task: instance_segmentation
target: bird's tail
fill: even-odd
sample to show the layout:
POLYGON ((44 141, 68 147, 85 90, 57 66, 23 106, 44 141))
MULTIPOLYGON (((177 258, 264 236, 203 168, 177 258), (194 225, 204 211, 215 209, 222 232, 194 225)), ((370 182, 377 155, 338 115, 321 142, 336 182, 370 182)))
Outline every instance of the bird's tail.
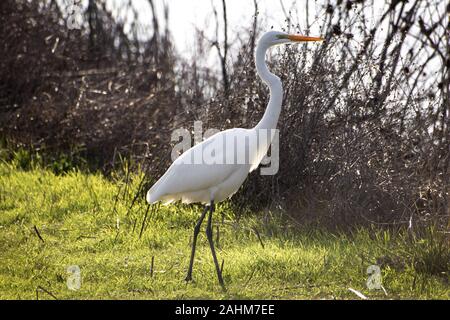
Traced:
POLYGON ((148 191, 146 195, 146 200, 149 204, 153 204, 161 200, 161 197, 165 194, 163 186, 163 181, 165 180, 166 176, 167 175, 163 175, 157 182, 153 184, 153 185, 148 191))
POLYGON ((149 204, 153 204, 157 202, 159 200, 159 196, 156 191, 154 187, 157 185, 155 185, 149 190, 148 191, 146 195, 146 200, 149 204))

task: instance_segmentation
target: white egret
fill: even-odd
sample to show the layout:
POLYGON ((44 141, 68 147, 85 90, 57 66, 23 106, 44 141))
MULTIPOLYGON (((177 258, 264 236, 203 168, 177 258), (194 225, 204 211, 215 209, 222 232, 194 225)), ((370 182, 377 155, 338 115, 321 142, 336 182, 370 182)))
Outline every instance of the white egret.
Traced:
POLYGON ((275 45, 308 41, 322 41, 322 38, 288 34, 283 32, 271 31, 266 33, 259 39, 255 54, 256 69, 259 76, 270 89, 270 99, 263 117, 255 127, 250 129, 234 128, 219 132, 191 148, 178 157, 160 179, 148 191, 146 199, 150 204, 160 201, 167 203, 180 200, 184 203, 191 203, 198 202, 206 205, 195 226, 189 267, 185 281, 192 281, 192 271, 196 247, 197 237, 202 223, 209 210, 206 232, 220 285, 224 288, 224 283, 214 247, 212 232, 212 217, 214 210, 214 204, 231 197, 240 187, 250 172, 257 168, 269 148, 271 138, 261 139, 260 132, 276 129, 281 107, 283 94, 281 79, 270 72, 265 62, 266 50, 275 45), (256 140, 250 137, 258 137, 256 140))

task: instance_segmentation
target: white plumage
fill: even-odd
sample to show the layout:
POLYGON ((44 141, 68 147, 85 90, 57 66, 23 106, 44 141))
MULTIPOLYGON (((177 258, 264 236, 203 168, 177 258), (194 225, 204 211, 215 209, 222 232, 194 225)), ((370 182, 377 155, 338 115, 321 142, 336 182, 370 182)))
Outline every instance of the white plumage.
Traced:
POLYGON ((166 172, 152 187, 147 194, 147 202, 152 203, 159 201, 169 203, 180 200, 184 203, 192 203, 197 202, 208 204, 213 200, 218 203, 233 195, 240 187, 250 172, 257 168, 267 149, 258 148, 257 144, 258 140, 252 142, 250 138, 256 133, 255 129, 247 129, 235 128, 219 132, 185 152, 175 160, 166 172), (202 158, 200 163, 195 162, 196 152, 202 158), (227 143, 232 144, 232 148, 226 148, 227 143), (205 154, 210 156, 210 162, 216 163, 208 163, 208 158, 205 154), (231 157, 231 161, 227 161, 227 154, 231 157), (237 163, 239 158, 245 160, 237 163), (245 137, 249 138, 244 141, 245 137))
POLYGON ((230 197, 237 192, 250 172, 256 169, 262 160, 268 149, 281 111, 282 95, 282 84, 279 78, 268 70, 265 60, 266 50, 273 45, 304 41, 321 41, 321 38, 287 34, 282 32, 271 31, 264 34, 258 42, 255 54, 256 68, 259 76, 268 86, 270 90, 270 99, 263 117, 255 127, 250 129, 235 128, 220 132, 192 147, 175 160, 166 172, 149 190, 146 197, 147 201, 152 204, 159 201, 169 203, 180 200, 184 203, 191 203, 198 202, 210 205, 203 212, 194 229, 194 233, 190 263, 186 278, 187 282, 192 279, 192 270, 197 238, 201 224, 209 208, 209 216, 206 231, 219 281, 224 289, 224 284, 221 270, 218 263, 212 239, 212 214, 214 210, 214 204, 230 197))

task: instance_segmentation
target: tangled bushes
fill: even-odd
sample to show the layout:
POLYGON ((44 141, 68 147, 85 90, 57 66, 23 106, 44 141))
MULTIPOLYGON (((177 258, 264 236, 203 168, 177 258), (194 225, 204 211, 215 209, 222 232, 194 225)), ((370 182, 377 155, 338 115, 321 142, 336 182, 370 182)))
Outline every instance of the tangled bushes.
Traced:
MULTIPOLYGON (((280 208, 297 219, 318 220, 328 224, 351 225, 358 223, 400 224, 412 227, 418 222, 434 220, 446 225, 449 215, 450 155, 449 112, 449 45, 445 5, 431 0, 416 0, 411 2, 397 1, 385 5, 380 16, 367 16, 371 6, 362 1, 323 1, 323 17, 306 26, 307 31, 315 27, 327 38, 321 46, 287 47, 276 51, 276 57, 270 60, 272 70, 283 79, 285 95, 280 123, 280 172, 269 177, 253 173, 232 201, 241 209, 244 205, 257 210, 280 208)), ((13 31, 2 35, 0 76, 1 80, 1 133, 16 143, 45 147, 49 150, 68 150, 76 145, 90 161, 107 170, 113 166, 118 154, 126 155, 147 163, 149 176, 158 178, 170 163, 170 133, 180 126, 191 127, 194 120, 204 120, 204 127, 223 129, 236 126, 250 127, 260 119, 268 101, 267 90, 255 74, 253 63, 255 40, 260 30, 256 6, 253 24, 243 38, 233 44, 237 56, 226 56, 228 43, 222 44, 222 76, 178 57, 172 47, 169 30, 161 31, 155 14, 151 36, 145 41, 124 33, 123 24, 112 17, 102 1, 90 1, 84 17, 89 22, 80 30, 66 30, 63 12, 55 3, 6 0, 2 5, 1 25, 13 31)), ((291 17, 287 15, 287 31, 301 31, 291 17)), ((197 57, 204 56, 208 44, 200 35, 199 43, 205 42, 197 57)))

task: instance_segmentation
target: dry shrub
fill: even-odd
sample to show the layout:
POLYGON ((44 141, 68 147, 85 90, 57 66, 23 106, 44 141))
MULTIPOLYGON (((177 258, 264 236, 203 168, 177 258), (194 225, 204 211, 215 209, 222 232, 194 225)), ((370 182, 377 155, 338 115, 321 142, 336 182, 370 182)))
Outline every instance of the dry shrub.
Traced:
MULTIPOLYGON (((326 40, 322 45, 289 46, 278 49, 269 66, 283 81, 285 94, 280 122, 280 170, 276 176, 259 176, 257 171, 251 174, 244 187, 231 201, 239 210, 247 206, 255 210, 280 208, 298 220, 317 220, 327 224, 345 226, 368 222, 412 225, 418 221, 448 220, 449 164, 449 54, 446 13, 442 5, 431 0, 416 0, 411 2, 397 1, 385 6, 382 16, 368 17, 370 6, 363 1, 323 2, 324 19, 320 29, 326 40), (437 73, 427 73, 433 63, 437 73)), ((261 31, 256 14, 247 33, 233 44, 237 56, 221 56, 222 66, 227 67, 225 79, 200 63, 214 46, 226 53, 228 44, 211 44, 199 33, 196 60, 184 61, 173 52, 169 30, 161 30, 156 15, 152 21, 152 34, 146 42, 124 33, 123 22, 114 19, 102 1, 90 1, 85 16, 87 23, 79 30, 67 30, 63 11, 54 1, 2 1, 0 23, 7 32, 1 34, 0 95, 0 129, 2 134, 17 143, 45 148, 49 152, 80 148, 90 162, 107 171, 114 166, 119 154, 146 162, 150 179, 158 178, 170 164, 170 137, 172 130, 181 126, 191 128, 194 120, 204 120, 204 128, 252 127, 261 118, 268 100, 267 89, 256 76, 253 60, 255 40, 261 31)), ((291 17, 287 17, 289 31, 299 31, 291 17)))
MULTIPOLYGON (((330 2, 325 5, 326 17, 322 26, 326 39, 322 46, 283 47, 271 61, 273 72, 282 78, 285 94, 280 122, 280 171, 274 177, 260 176, 256 171, 233 201, 240 207, 250 204, 255 209, 280 207, 299 220, 318 220, 330 225, 349 226, 359 223, 397 224, 412 226, 417 222, 436 220, 447 223, 449 214, 449 171, 450 151, 448 127, 448 114, 450 106, 448 94, 449 68, 448 48, 445 41, 445 10, 431 1, 417 0, 412 3, 400 2, 386 7, 383 15, 372 25, 360 17, 367 13, 367 7, 361 2, 339 2, 336 6, 330 2), (387 33, 381 34, 383 25, 390 26, 387 33), (426 73, 433 69, 433 63, 438 65, 433 74, 426 73), (429 20, 426 27, 422 20, 425 16, 429 20), (424 10, 432 5, 433 9, 426 14, 424 10)), ((254 125, 261 117, 268 100, 267 90, 255 76, 252 57, 251 36, 243 46, 233 70, 230 95, 213 106, 208 119, 212 127, 223 127, 224 119, 229 120, 225 127, 254 125)), ((296 29, 296 25, 289 25, 291 31, 296 29)))
MULTIPOLYGON (((166 140, 162 140, 161 127, 169 129, 172 118, 180 99, 175 89, 175 58, 167 30, 160 31, 157 27, 158 21, 153 21, 153 33, 148 41, 140 41, 125 34, 123 23, 115 20, 107 9, 104 1, 91 1, 84 15, 87 22, 79 30, 67 28, 64 8, 59 8, 56 1, 34 1, 8 0, 1 3, 1 26, 9 33, 2 33, 0 52, 2 56, 0 71, 1 94, 0 119, 1 132, 11 141, 20 145, 37 147, 48 152, 67 152, 75 148, 95 166, 107 170, 112 167, 119 153, 124 156, 137 155, 141 158, 150 155, 156 162, 160 163, 161 147, 167 145, 166 140)), ((126 10, 135 10, 132 6, 126 10)))

